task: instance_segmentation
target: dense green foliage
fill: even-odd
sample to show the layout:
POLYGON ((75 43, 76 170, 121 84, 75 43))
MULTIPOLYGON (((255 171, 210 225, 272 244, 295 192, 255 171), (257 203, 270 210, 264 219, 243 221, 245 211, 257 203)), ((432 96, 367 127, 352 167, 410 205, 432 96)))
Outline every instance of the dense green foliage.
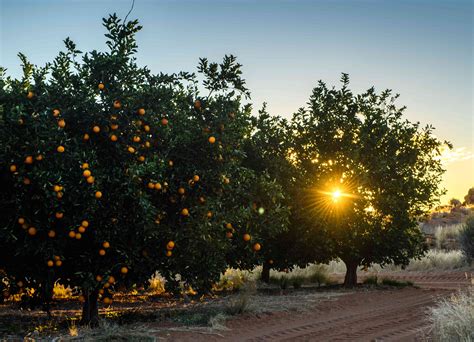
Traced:
POLYGON ((470 215, 465 223, 463 228, 460 232, 459 238, 463 252, 470 263, 474 260, 474 215, 470 215))

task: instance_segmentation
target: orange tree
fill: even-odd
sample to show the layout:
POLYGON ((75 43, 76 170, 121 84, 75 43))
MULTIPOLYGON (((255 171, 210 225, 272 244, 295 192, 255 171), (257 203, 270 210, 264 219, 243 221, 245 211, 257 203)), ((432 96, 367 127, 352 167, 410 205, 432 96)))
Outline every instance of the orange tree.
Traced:
MULTIPOLYGON (((242 191, 247 191, 247 179, 258 179, 242 168, 242 144, 251 128, 250 107, 241 105, 241 94, 248 96, 239 66, 231 55, 226 57, 221 65, 202 59, 198 70, 204 75, 203 87, 209 91, 207 97, 199 97, 196 76, 192 74, 154 75, 146 68, 138 68, 134 55, 137 49, 135 34, 141 28, 136 21, 123 23, 114 14, 104 21, 109 52, 89 52, 78 62, 81 53, 68 38, 65 42, 67 50, 45 67, 35 67, 21 54, 24 74, 22 80, 6 77, 3 68, 0 79, 1 119, 1 192, 0 265, 9 277, 9 292, 22 291, 27 287, 35 288, 43 301, 50 302, 53 283, 57 280, 80 288, 84 302, 82 321, 96 325, 98 318, 97 299, 102 298, 105 304, 111 303, 112 290, 143 283, 157 269, 171 281, 179 273, 186 284, 205 291, 226 267, 232 243, 228 238, 229 223, 239 222, 240 242, 249 228, 253 229, 256 237, 263 226, 249 227, 244 223, 248 210, 241 207, 250 203, 235 200, 242 191)), ((234 262, 248 254, 234 254, 234 262)), ((258 253, 250 255, 257 263, 258 253)), ((245 249, 252 250, 248 242, 245 249)))
POLYGON ((299 187, 304 195, 300 197, 296 218, 311 230, 315 243, 319 240, 327 246, 332 256, 340 258, 347 266, 345 285, 352 286, 357 283, 357 266, 369 266, 373 263, 406 265, 411 258, 421 256, 425 249, 422 234, 418 227, 417 218, 427 210, 443 191, 438 188, 443 171, 439 157, 444 144, 435 137, 431 125, 421 129, 418 123, 411 123, 403 118, 403 109, 395 105, 396 97, 388 89, 378 95, 373 88, 359 95, 355 95, 348 89, 349 77, 343 73, 341 89, 329 88, 322 82, 314 89, 307 110, 302 109, 294 115, 291 124, 295 135, 293 141, 294 160, 300 170, 299 187))

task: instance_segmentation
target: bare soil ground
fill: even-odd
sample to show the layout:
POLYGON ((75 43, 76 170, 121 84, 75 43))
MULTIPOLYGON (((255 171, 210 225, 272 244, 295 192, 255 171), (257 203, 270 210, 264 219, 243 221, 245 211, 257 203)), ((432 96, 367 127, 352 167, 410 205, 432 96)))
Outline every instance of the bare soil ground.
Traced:
POLYGON ((271 312, 238 316, 226 322, 226 330, 215 332, 185 332, 169 331, 165 333, 157 333, 158 337, 170 340, 189 341, 203 340, 208 341, 224 340, 230 341, 412 341, 429 340, 429 323, 427 319, 427 309, 435 304, 439 298, 446 297, 455 291, 467 287, 471 281, 464 272, 452 272, 404 272, 384 273, 382 277, 414 282, 416 287, 377 289, 370 290, 361 289, 317 302, 311 308, 298 312, 271 312))

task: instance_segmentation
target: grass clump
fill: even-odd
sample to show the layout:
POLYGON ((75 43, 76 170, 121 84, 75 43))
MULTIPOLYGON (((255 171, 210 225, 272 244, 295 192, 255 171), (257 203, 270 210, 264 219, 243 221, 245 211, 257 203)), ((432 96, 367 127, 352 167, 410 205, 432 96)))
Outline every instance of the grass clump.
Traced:
POLYGON ((462 250, 468 261, 470 264, 474 259, 474 215, 471 215, 467 220, 463 228, 460 233, 460 242, 462 250))
POLYGON ((387 286, 397 287, 401 288, 410 286, 414 286, 414 283, 410 281, 401 281, 393 279, 387 278, 385 278, 381 280, 381 284, 387 286))

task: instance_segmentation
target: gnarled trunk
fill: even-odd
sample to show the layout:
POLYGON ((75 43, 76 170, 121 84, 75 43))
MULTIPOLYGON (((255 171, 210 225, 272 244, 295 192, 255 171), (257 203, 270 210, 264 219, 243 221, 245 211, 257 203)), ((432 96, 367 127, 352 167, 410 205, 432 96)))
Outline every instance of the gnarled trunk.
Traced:
POLYGON ((344 286, 349 288, 353 287, 357 285, 357 269, 359 262, 357 261, 344 261, 344 262, 346 266, 346 272, 344 282, 344 286))
POLYGON ((261 280, 266 283, 269 283, 270 279, 270 265, 268 262, 264 262, 262 269, 261 280))
POLYGON ((85 300, 83 304, 82 318, 81 319, 80 324, 85 325, 89 325, 90 327, 94 327, 98 326, 99 321, 98 306, 98 290, 93 290, 91 291, 85 291, 85 300))

